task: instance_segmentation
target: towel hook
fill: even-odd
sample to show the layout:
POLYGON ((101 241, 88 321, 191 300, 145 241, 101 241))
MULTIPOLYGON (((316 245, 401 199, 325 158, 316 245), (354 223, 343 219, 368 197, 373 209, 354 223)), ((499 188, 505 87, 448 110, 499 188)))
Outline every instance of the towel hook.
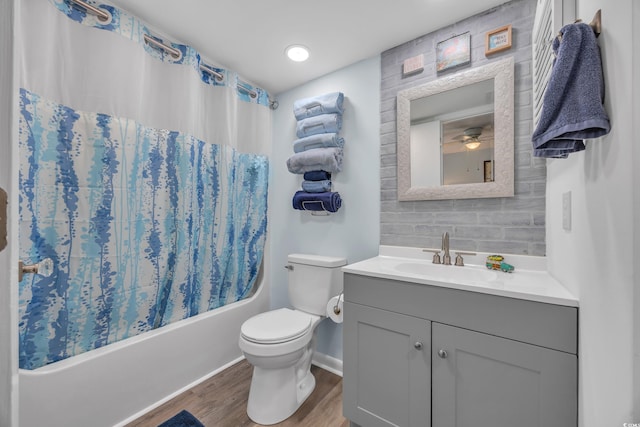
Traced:
POLYGON ((589 24, 593 30, 597 38, 600 35, 601 31, 601 9, 599 9, 595 14, 592 20, 589 24))
MULTIPOLYGON (((597 39, 601 33, 602 28, 601 17, 601 8, 595 14, 593 18, 589 24, 588 24, 592 29, 597 39)), ((563 34, 559 31, 556 37, 560 43, 562 40, 563 34)), ((582 22, 582 19, 577 19, 574 23, 582 22)))

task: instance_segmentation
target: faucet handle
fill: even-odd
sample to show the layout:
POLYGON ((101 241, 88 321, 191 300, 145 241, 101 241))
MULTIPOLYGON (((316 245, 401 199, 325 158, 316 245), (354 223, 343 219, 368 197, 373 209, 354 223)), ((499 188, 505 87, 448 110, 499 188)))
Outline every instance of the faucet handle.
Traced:
POLYGON ((432 259, 432 263, 435 264, 441 264, 440 254, 440 250, 432 249, 424 249, 421 251, 426 252, 430 252, 434 254, 432 259))
POLYGON ((456 256, 455 263, 456 266, 464 266, 464 261, 462 255, 468 255, 473 256, 477 254, 474 252, 456 252, 456 256))

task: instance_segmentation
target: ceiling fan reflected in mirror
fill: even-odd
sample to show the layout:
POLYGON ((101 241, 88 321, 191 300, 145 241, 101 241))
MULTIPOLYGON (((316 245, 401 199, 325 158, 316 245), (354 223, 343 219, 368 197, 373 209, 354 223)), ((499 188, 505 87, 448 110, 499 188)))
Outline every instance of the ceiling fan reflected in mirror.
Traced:
POLYGON ((452 154, 460 152, 479 151, 487 149, 492 150, 494 141, 493 114, 489 117, 485 115, 468 117, 463 119, 442 123, 443 154, 452 154))
POLYGON ((482 133, 482 127, 473 127, 465 129, 463 134, 460 139, 460 142, 464 144, 466 148, 470 150, 474 150, 481 146, 481 142, 480 137, 482 133))

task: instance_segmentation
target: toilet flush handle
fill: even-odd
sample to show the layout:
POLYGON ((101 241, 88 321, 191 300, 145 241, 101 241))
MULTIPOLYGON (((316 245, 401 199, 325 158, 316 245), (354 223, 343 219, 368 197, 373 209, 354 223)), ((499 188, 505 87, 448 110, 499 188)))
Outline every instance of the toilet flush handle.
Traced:
POLYGON ((38 263, 30 265, 26 265, 21 261, 19 261, 18 276, 19 283, 23 280, 23 275, 28 273, 33 274, 38 274, 44 277, 49 277, 53 272, 54 265, 53 261, 49 258, 45 258, 38 263))
POLYGON ((293 265, 285 265, 285 267, 283 268, 290 270, 288 271, 293 271, 294 269, 293 265))

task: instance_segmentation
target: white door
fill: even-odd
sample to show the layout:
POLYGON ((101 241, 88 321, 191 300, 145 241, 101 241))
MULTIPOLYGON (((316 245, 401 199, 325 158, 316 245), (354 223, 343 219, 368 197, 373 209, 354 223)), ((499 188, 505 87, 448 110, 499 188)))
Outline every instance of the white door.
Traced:
POLYGON ((6 247, 0 251, 0 426, 17 426, 17 377, 18 373, 17 362, 17 271, 11 268, 17 260, 12 258, 12 250, 16 250, 17 222, 15 204, 18 198, 11 189, 13 172, 11 160, 18 156, 13 150, 17 145, 15 139, 16 134, 14 123, 15 118, 14 111, 15 92, 14 88, 13 57, 14 25, 13 21, 15 0, 0 2, 0 170, 0 187, 6 191, 10 204, 6 205, 0 200, 0 244, 0 249, 3 245, 5 230, 8 234, 6 247))

